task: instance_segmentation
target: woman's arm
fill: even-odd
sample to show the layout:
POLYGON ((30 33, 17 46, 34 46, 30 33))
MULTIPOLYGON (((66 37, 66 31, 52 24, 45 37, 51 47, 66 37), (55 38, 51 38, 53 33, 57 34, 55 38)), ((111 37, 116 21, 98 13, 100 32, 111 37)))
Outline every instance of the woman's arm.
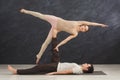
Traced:
POLYGON ((107 25, 99 23, 92 22, 84 21, 79 21, 79 24, 89 25, 87 26, 91 25, 92 26, 98 26, 105 27, 109 27, 107 25))
POLYGON ((55 49, 58 51, 60 50, 58 48, 63 45, 67 43, 69 41, 74 38, 79 34, 77 33, 75 34, 73 34, 69 36, 58 44, 55 49))

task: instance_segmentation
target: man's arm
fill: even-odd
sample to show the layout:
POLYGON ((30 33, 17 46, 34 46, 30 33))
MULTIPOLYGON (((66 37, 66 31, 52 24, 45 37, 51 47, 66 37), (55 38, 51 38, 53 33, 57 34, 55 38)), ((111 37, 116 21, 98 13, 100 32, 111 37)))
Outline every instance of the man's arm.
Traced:
POLYGON ((67 43, 69 41, 74 38, 79 34, 77 33, 75 34, 73 34, 69 36, 58 44, 55 49, 58 51, 59 51, 58 48, 63 45, 67 43))
POLYGON ((99 26, 103 27, 107 27, 109 26, 104 24, 92 22, 84 21, 79 21, 80 24, 91 26, 99 26))
POLYGON ((61 74, 65 75, 66 74, 73 74, 72 68, 71 70, 66 70, 62 71, 54 72, 47 73, 47 75, 57 75, 61 74))

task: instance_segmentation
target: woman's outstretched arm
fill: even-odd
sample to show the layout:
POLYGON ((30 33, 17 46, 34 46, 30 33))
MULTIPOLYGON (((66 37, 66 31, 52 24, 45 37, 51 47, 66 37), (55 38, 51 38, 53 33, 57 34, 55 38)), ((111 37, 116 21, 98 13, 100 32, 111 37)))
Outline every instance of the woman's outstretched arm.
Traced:
POLYGON ((99 26, 104 27, 108 27, 108 25, 103 24, 94 22, 84 21, 79 21, 79 24, 83 25, 81 24, 85 25, 92 26, 99 26))

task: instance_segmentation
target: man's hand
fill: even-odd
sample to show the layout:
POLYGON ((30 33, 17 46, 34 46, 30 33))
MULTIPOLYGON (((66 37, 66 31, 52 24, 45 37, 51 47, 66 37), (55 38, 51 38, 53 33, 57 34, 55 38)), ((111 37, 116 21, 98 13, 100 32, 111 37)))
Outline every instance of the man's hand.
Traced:
POLYGON ((49 72, 51 73, 47 73, 46 75, 54 75, 54 72, 49 72))

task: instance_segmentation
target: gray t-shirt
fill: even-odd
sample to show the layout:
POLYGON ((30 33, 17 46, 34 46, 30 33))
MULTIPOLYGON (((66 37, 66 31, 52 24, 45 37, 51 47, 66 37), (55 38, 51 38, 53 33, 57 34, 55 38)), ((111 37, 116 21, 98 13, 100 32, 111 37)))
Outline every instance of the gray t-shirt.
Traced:
POLYGON ((57 71, 62 71, 72 69, 74 75, 75 74, 79 74, 83 73, 82 70, 81 66, 75 63, 70 63, 66 62, 62 63, 59 62, 58 64, 57 71))

